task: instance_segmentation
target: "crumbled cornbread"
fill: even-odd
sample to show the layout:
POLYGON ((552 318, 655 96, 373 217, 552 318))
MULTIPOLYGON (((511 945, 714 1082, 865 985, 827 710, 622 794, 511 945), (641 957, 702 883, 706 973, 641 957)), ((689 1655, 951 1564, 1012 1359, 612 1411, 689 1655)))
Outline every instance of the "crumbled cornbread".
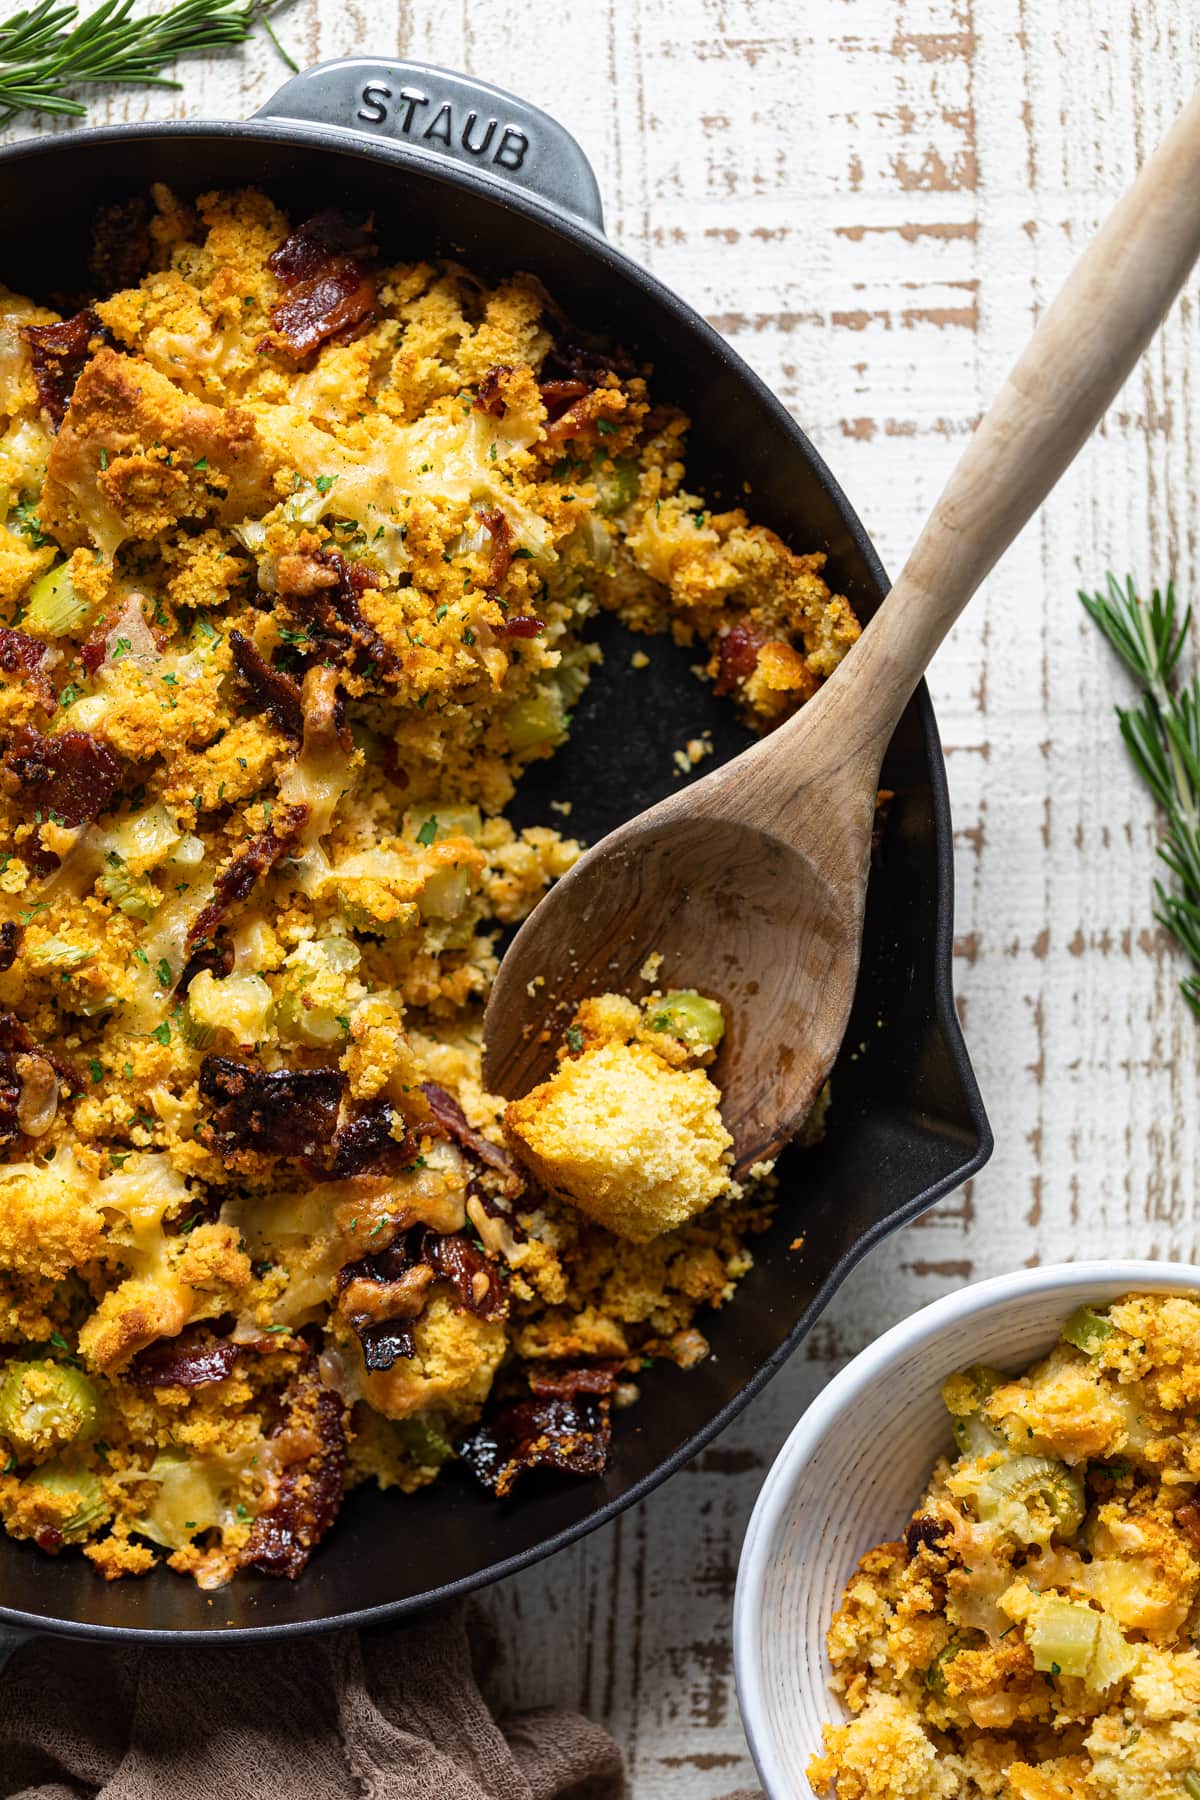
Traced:
POLYGON ((572 1202, 596 1222, 630 1242, 644 1243, 687 1222, 729 1190, 731 1138, 719 1115, 720 1094, 702 1067, 677 1067, 679 1040, 644 1028, 637 1008, 617 995, 583 1004, 568 1032, 556 1073, 504 1111, 504 1131, 517 1153, 546 1191, 572 1202))
POLYGON ((367 223, 327 212, 294 229, 263 193, 210 194, 187 206, 160 188, 101 248, 127 284, 66 321, 0 289, 0 1406, 0 1522, 52 1552, 80 1544, 106 1578, 141 1572, 158 1559, 212 1587, 243 1566, 295 1577, 334 1518, 347 1480, 418 1487, 459 1454, 499 1493, 526 1467, 590 1474, 603 1467, 617 1374, 659 1355, 686 1366, 706 1354, 696 1311, 730 1298, 768 1202, 731 1188, 694 997, 669 995, 590 1065, 608 1103, 633 1120, 647 1092, 669 1097, 674 1147, 639 1193, 593 1174, 573 1201, 543 1189, 505 1148, 501 1099, 482 1088, 478 1034, 501 927, 520 922, 579 851, 548 824, 517 831, 502 814, 524 768, 560 746, 599 652, 583 634, 597 604, 641 630, 674 631, 752 721, 765 725, 803 701, 859 634, 851 609, 823 583, 821 555, 798 555, 738 510, 713 515, 684 485, 683 416, 651 406, 646 375, 624 352, 576 338, 535 281, 514 275, 489 287, 455 263, 387 262, 367 223))
POLYGON ((1200 1509, 1200 1299, 1133 1295, 1103 1309, 1079 1308, 1049 1357, 1015 1379, 980 1365, 950 1378, 943 1389, 959 1454, 940 1461, 902 1540, 869 1551, 850 1582, 827 1635, 835 1687, 852 1716, 849 1723, 825 1728, 825 1753, 809 1763, 812 1786, 841 1800, 993 1800, 1174 1800, 1200 1790, 1200 1509))

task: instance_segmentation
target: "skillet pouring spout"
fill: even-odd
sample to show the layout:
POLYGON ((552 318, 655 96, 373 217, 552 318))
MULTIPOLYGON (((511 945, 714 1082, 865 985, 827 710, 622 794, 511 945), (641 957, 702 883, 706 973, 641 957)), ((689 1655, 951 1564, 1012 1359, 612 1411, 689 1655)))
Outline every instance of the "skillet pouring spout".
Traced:
MULTIPOLYGON (((674 798, 611 834, 587 854, 540 903, 505 954, 485 1017, 484 1072, 490 1089, 517 1099, 552 1071, 564 1030, 581 999, 611 990, 637 997, 656 989, 693 988, 721 1002, 727 1032, 712 1073, 722 1092, 722 1116, 734 1140, 735 1167, 740 1176, 775 1154, 805 1122, 829 1073, 849 1015, 858 967, 864 869, 847 869, 841 880, 767 829, 695 809, 696 787, 689 808, 673 817, 674 798)), ((857 866, 862 848, 847 837, 846 848, 857 866)))

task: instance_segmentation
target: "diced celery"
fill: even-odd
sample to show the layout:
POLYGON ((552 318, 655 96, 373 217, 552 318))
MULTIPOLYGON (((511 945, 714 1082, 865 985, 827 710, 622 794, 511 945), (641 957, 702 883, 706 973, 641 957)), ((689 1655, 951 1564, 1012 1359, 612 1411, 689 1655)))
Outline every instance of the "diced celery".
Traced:
POLYGON ((144 1517, 138 1521, 136 1529, 159 1545, 172 1550, 182 1548, 199 1532, 206 1530, 219 1522, 221 1508, 219 1496, 212 1477, 208 1471, 185 1458, 163 1454, 156 1457, 147 1477, 159 1483, 156 1498, 144 1517))
POLYGON ((1086 1604, 1051 1595, 1046 1597, 1039 1608, 1032 1629, 1027 1632, 1027 1641, 1033 1656, 1034 1666, 1039 1672, 1082 1678, 1086 1676, 1096 1648, 1101 1615, 1086 1604))
POLYGON ((602 465, 594 470, 593 477, 597 493, 597 508, 604 516, 612 516, 626 508, 637 495, 639 482, 639 468, 636 462, 626 458, 616 458, 608 468, 602 465))
POLYGON ((1069 1317, 1061 1333, 1062 1340, 1090 1356, 1096 1355, 1106 1341, 1114 1335, 1114 1327, 1106 1317, 1086 1306, 1081 1306, 1069 1317))
POLYGON ((346 978, 354 973, 361 960, 361 952, 351 939, 340 933, 332 933, 321 939, 304 945, 289 959, 288 978, 277 1008, 276 1023, 281 1034, 293 1040, 318 1046, 328 1046, 347 1037, 352 1003, 346 993, 346 978))
POLYGON ((566 730, 566 718, 558 690, 553 686, 540 686, 513 703, 503 715, 503 724, 511 747, 515 752, 558 740, 566 730))
POLYGON ((22 1460, 46 1454, 78 1439, 86 1439, 95 1429, 98 1412, 98 1398, 95 1388, 82 1372, 67 1364, 37 1360, 11 1363, 0 1385, 0 1435, 8 1440, 15 1454, 22 1460))
POLYGON ((50 937, 26 951, 26 960, 35 967, 47 967, 65 971, 79 967, 91 960, 95 953, 92 948, 73 944, 59 937, 50 937))
POLYGON ((107 1510, 98 1476, 91 1470, 70 1466, 56 1460, 42 1465, 27 1478, 29 1485, 43 1488, 58 1496, 75 1496, 75 1509, 57 1526, 65 1540, 75 1541, 85 1538, 93 1528, 105 1518, 107 1510))
POLYGON ((337 886, 336 895, 340 916, 348 928, 359 933, 388 938, 401 936, 419 922, 420 912, 416 902, 398 900, 383 883, 367 880, 357 882, 352 890, 349 886, 337 886))
POLYGON ((1106 1612, 1099 1616, 1096 1647, 1086 1678, 1088 1688, 1097 1692, 1103 1691, 1132 1672, 1138 1661, 1138 1652, 1126 1641, 1115 1620, 1106 1612))
POLYGON ((145 876, 134 875, 116 852, 109 852, 107 860, 108 866, 98 879, 98 887, 116 907, 128 916, 147 922, 153 915, 157 902, 155 891, 145 876))
POLYGON ((982 1414, 978 1412, 954 1419, 952 1428, 956 1447, 961 1456, 974 1459, 989 1455, 1004 1447, 1006 1443, 1003 1433, 982 1414))
POLYGON ((1069 1538, 1081 1525, 1087 1508, 1081 1479, 1064 1464, 1042 1456, 1016 1457, 983 1474, 974 1497, 980 1518, 995 1521, 1019 1541, 1030 1544, 1046 1544, 1054 1534, 1069 1538))
POLYGON ((436 1423, 430 1420, 414 1417, 394 1422, 394 1428, 405 1453, 420 1465, 428 1467, 439 1467, 454 1454, 453 1446, 436 1423))
POLYGON ((931 1690, 938 1693, 944 1693, 946 1688, 945 1667, 959 1654, 963 1647, 958 1641, 953 1639, 945 1645, 925 1671, 925 1684, 931 1690))
POLYGON ((467 906, 473 890, 472 872, 469 867, 457 864, 449 864, 436 868, 428 877, 421 891, 418 904, 423 917, 446 921, 458 918, 467 906))
POLYGON ((694 990, 671 991, 659 1001, 650 1004, 647 1011, 647 1027, 653 1031, 668 1033, 697 1048, 713 1048, 721 1041, 726 1026, 720 1004, 694 990))
POLYGON ((1193 1770, 1188 1770, 1183 1776, 1182 1780, 1184 1792, 1189 1796, 1189 1800, 1200 1800, 1200 1774, 1193 1770))
POLYGON ((162 805, 155 804, 133 814, 118 825, 113 835, 117 853, 127 866, 140 872, 154 867, 180 842, 182 835, 173 815, 162 805))
POLYGON ((318 940, 320 955, 326 966, 338 974, 351 974, 358 968, 361 962, 361 951, 348 937, 336 932, 332 932, 318 940))
POLYGON ((114 1010, 122 1004, 121 996, 111 993, 91 994, 76 990, 71 993, 69 1001, 69 1009, 85 1018, 96 1018, 114 1010))
POLYGON ((170 852, 168 860, 171 864, 187 868, 196 868, 204 861, 206 852, 203 840, 194 834, 188 834, 181 839, 170 852))
POLYGON ((87 603, 79 598, 73 584, 68 563, 64 562, 55 566, 32 584, 22 626, 35 635, 57 637, 69 635, 83 622, 88 610, 87 603))
POLYGON ((482 818, 478 806, 470 806, 437 804, 425 808, 411 810, 405 816, 404 827, 405 835, 424 845, 454 837, 466 837, 477 843, 482 835, 482 818))
POLYGON ((218 980, 209 970, 201 970, 190 982, 183 1015, 184 1037, 195 1047, 203 1047, 217 1030, 225 1031, 238 1044, 255 1044, 261 1042, 268 1032, 274 1007, 274 995, 262 975, 236 971, 218 980))
POLYGON ((947 1379, 942 1388, 943 1400, 953 1418, 953 1435, 960 1455, 971 1458, 983 1457, 1007 1447, 1007 1439, 1001 1427, 989 1418, 984 1410, 986 1400, 1006 1379, 1000 1372, 985 1365, 973 1365, 947 1379))

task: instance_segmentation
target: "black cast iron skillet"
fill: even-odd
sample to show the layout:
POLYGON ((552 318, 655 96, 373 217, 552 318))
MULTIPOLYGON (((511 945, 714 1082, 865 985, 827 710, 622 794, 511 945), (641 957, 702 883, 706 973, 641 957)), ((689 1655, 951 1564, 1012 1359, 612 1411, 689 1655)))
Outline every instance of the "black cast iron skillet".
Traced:
MULTIPOLYGON (((0 1538, 0 1619, 12 1626, 98 1636, 285 1635, 404 1613, 519 1569, 600 1525, 665 1478, 715 1435, 784 1362, 862 1253, 982 1167, 993 1144, 956 1018, 951 986, 952 842, 943 762, 929 698, 922 685, 903 718, 882 773, 896 794, 881 861, 871 877, 858 999, 834 1079, 835 1102, 824 1143, 781 1159, 779 1212, 732 1304, 702 1322, 716 1354, 688 1374, 660 1365, 644 1382, 641 1404, 618 1416, 613 1464, 603 1480, 535 1486, 501 1506, 464 1478, 448 1477, 413 1498, 359 1490, 297 1584, 246 1575, 213 1596, 166 1571, 109 1585, 78 1555, 51 1560, 28 1545, 0 1538)), ((604 239, 596 180, 576 143, 547 116, 484 84, 415 64, 353 58, 298 75, 249 123, 168 123, 52 135, 0 151, 0 280, 44 300, 85 290, 88 239, 95 208, 161 181, 188 197, 207 189, 260 185, 300 218, 329 203, 373 211, 385 249, 397 256, 450 253, 486 275, 532 270, 576 322, 622 342, 653 362, 655 396, 682 404, 692 416, 688 478, 714 503, 743 501, 798 548, 827 550, 831 582, 868 618, 886 590, 886 576, 853 510, 803 433, 752 372, 702 319, 604 239)), ((557 822, 549 798, 571 797, 570 828, 590 840, 669 791, 676 781, 671 752, 707 727, 722 758, 746 741, 732 714, 689 674, 690 653, 644 638, 651 668, 630 672, 630 639, 609 623, 607 660, 580 706, 570 745, 527 777, 514 812, 519 822, 557 822)))

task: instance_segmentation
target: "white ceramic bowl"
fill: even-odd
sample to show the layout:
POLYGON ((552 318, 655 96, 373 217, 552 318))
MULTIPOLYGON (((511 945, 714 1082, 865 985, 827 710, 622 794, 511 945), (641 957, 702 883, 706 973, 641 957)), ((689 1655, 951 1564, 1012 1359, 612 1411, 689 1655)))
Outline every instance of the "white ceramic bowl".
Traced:
POLYGON ((822 1747, 821 1723, 845 1716, 827 1687, 830 1671, 824 1643, 827 1626, 856 1561, 869 1547, 901 1534, 937 1456, 953 1447, 939 1388, 947 1374, 981 1360, 1016 1373, 1051 1349, 1068 1315, 1081 1303, 1111 1301, 1128 1292, 1200 1292, 1200 1269, 1183 1264, 1129 1261, 1060 1264, 1015 1272, 965 1287, 900 1322, 857 1356, 818 1396, 792 1432, 769 1472, 752 1515, 741 1554, 734 1609, 734 1650, 738 1695, 748 1739, 768 1800, 812 1800, 804 1771, 811 1755, 822 1747))

